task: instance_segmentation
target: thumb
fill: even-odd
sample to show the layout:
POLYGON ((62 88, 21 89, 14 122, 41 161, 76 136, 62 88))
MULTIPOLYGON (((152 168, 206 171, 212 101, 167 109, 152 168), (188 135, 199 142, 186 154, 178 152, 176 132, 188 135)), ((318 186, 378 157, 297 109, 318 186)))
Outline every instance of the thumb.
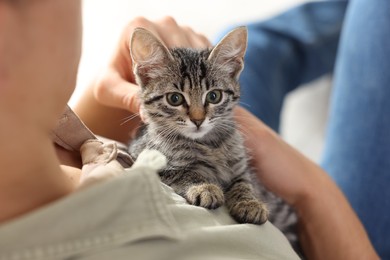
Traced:
POLYGON ((94 93, 95 97, 98 101, 104 105, 118 108, 127 110, 133 113, 138 113, 139 111, 140 103, 138 97, 139 88, 136 84, 130 83, 121 77, 118 72, 112 70, 108 70, 98 82, 97 85, 94 89, 94 93))

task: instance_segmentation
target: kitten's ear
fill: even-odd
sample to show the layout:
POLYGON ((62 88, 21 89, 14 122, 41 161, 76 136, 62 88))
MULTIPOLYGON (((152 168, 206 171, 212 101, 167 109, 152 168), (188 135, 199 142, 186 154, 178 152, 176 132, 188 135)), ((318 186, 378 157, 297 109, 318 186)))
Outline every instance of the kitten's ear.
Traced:
POLYGON ((140 28, 136 28, 133 33, 131 38, 130 53, 133 63, 133 67, 134 73, 136 77, 137 83, 142 87, 148 84, 149 80, 157 77, 163 74, 166 65, 168 61, 172 59, 172 57, 167 48, 159 39, 146 29, 140 28))
POLYGON ((224 70, 230 74, 233 78, 238 79, 244 65, 244 56, 246 51, 247 45, 247 30, 245 26, 239 27, 228 33, 213 49, 208 58, 208 59, 213 65, 224 70))

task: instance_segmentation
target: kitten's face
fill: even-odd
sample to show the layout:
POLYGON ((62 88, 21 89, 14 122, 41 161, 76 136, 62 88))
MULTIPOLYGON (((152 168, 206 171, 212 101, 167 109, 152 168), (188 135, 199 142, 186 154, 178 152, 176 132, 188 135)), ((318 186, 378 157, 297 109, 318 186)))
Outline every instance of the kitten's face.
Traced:
MULTIPOLYGON (((161 134, 173 136, 179 134, 192 139, 198 139, 207 138, 208 134, 214 133, 223 134, 227 127, 232 127, 232 110, 239 97, 238 75, 242 68, 242 57, 236 57, 245 53, 246 41, 246 29, 245 34, 244 49, 240 48, 232 49, 231 45, 223 42, 225 39, 211 51, 207 50, 199 51, 188 49, 179 49, 167 50, 157 39, 152 38, 153 42, 148 42, 151 46, 150 52, 144 64, 138 61, 135 70, 137 81, 141 88, 142 113, 147 122, 161 134), (161 52, 156 52, 156 48, 161 48, 161 52), (221 49, 223 47, 229 50, 221 49)), ((145 53, 144 47, 136 53, 132 52, 133 60, 137 62, 135 56, 139 56, 145 53)), ((145 34, 142 39, 145 45, 145 34)))
POLYGON ((223 128, 225 121, 229 119, 233 107, 237 101, 239 94, 239 88, 236 80, 232 79, 225 72, 214 69, 207 59, 210 51, 197 52, 197 51, 182 49, 176 49, 171 52, 173 59, 167 66, 168 69, 158 77, 149 81, 147 86, 142 88, 141 98, 143 102, 143 113, 147 118, 147 122, 163 129, 168 132, 176 132, 193 139, 198 139, 203 137, 215 127, 223 128))

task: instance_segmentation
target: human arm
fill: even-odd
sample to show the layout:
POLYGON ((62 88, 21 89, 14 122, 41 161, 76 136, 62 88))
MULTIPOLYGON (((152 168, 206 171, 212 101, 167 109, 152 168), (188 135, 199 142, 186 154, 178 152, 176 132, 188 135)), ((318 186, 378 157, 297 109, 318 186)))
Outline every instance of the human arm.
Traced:
POLYGON ((346 199, 342 193, 326 173, 318 166, 286 143, 268 127, 247 111, 238 107, 235 114, 246 140, 246 145, 249 149, 253 158, 253 165, 257 170, 258 177, 265 186, 276 194, 281 197, 297 211, 299 222, 299 235, 301 244, 308 259, 379 259, 371 244, 364 228, 346 199))
POLYGON ((140 121, 138 116, 139 104, 137 96, 138 90, 132 70, 132 62, 130 57, 129 42, 131 35, 135 28, 140 27, 146 28, 162 39, 168 47, 180 47, 184 46, 196 48, 204 48, 210 46, 210 42, 202 35, 196 33, 188 27, 178 25, 172 17, 166 17, 155 22, 140 17, 130 21, 122 33, 120 39, 110 62, 102 76, 94 80, 74 108, 75 111, 86 124, 94 133, 116 140, 126 143, 130 138, 130 134, 138 125, 140 121))

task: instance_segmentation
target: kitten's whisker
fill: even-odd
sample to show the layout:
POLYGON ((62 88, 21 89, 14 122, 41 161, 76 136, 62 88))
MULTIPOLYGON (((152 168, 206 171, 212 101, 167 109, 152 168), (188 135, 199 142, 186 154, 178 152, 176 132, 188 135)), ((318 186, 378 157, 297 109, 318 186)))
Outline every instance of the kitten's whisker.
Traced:
POLYGON ((243 107, 251 108, 252 106, 250 104, 240 101, 239 100, 239 105, 243 107))
POLYGON ((134 113, 136 114, 133 114, 120 120, 121 121, 123 121, 120 123, 120 127, 121 126, 125 124, 139 116, 139 113, 134 113))
MULTIPOLYGON (((176 137, 174 134, 173 136, 171 135, 175 133, 175 129, 172 129, 168 127, 162 125, 157 127, 156 126, 155 130, 157 133, 156 140, 160 141, 162 142, 163 150, 164 150, 170 147, 171 145, 171 141, 170 141, 172 138, 176 139, 176 137)), ((154 141, 150 140, 149 143, 151 143, 154 141)))
POLYGON ((242 136, 246 138, 250 133, 248 130, 240 125, 238 125, 237 129, 241 134, 242 136))
POLYGON ((251 117, 246 115, 233 115, 233 118, 236 119, 236 118, 243 119, 251 119, 251 117))

